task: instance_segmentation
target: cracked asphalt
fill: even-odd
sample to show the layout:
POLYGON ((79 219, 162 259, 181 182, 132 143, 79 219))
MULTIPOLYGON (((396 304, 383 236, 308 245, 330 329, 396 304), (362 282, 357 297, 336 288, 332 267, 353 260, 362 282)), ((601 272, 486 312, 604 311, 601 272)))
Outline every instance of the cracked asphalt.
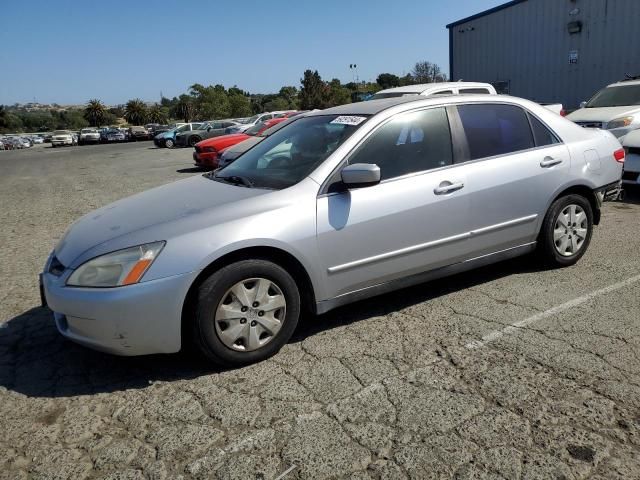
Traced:
POLYGON ((587 254, 577 266, 560 270, 543 270, 530 258, 518 259, 358 303, 316 318, 304 318, 293 339, 275 358, 245 368, 221 372, 186 354, 129 358, 110 357, 70 343, 56 333, 49 310, 38 307, 37 275, 52 247, 72 221, 86 212, 124 196, 198 172, 191 170, 190 150, 159 150, 146 143, 53 149, 41 146, 28 151, 0 152, 0 479, 363 479, 415 479, 438 478, 477 479, 640 479, 640 281, 623 282, 640 274, 640 193, 632 192, 625 203, 608 203, 587 254), (468 345, 503 331, 476 349, 468 345), (508 326, 532 318, 540 319, 515 329, 508 326), (590 297, 584 296, 612 285, 618 287, 590 297))

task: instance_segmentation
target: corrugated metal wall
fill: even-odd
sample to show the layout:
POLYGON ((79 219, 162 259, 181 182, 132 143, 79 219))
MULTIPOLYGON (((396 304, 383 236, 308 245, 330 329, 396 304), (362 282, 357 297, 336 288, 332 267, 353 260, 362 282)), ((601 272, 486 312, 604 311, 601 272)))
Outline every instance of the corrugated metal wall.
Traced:
POLYGON ((566 108, 576 108, 580 101, 589 99, 593 93, 608 84, 622 79, 626 73, 640 75, 640 0, 528 0, 451 28, 451 66, 453 80, 496 82, 501 81, 509 82, 510 94, 542 102, 562 102, 566 108), (569 35, 567 23, 582 21, 582 32, 569 35), (570 63, 569 56, 571 51, 578 51, 577 64, 570 63))

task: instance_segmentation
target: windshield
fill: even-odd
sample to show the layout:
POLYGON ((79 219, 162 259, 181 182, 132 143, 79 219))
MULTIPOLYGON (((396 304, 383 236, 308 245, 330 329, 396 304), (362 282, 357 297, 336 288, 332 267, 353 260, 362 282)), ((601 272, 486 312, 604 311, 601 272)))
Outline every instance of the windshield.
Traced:
POLYGON ((232 163, 216 172, 214 179, 242 185, 273 189, 284 189, 297 183, 307 176, 324 161, 348 138, 360 127, 367 117, 327 115, 300 118, 275 132, 232 163))
POLYGON ((249 118, 245 121, 242 123, 248 124, 255 123, 258 119, 260 117, 260 113, 249 118))
POLYGON ((96 130, 92 129, 83 129, 82 128, 81 133, 97 133, 96 130))
POLYGON ((265 125, 265 122, 260 122, 258 123, 257 123, 253 126, 247 129, 244 133, 248 135, 253 136, 257 135, 262 129, 265 125))
POLYGON ((68 135, 69 133, 68 131, 60 130, 56 131, 54 131, 54 135, 68 135))
POLYGON ((380 92, 382 93, 377 93, 372 96, 371 100, 374 100, 390 98, 395 98, 399 97, 419 95, 421 93, 417 92, 388 92, 384 93, 380 92))
POLYGON ((619 86, 606 88, 597 93, 587 104, 585 108, 616 107, 621 106, 640 105, 640 84, 635 85, 619 86))

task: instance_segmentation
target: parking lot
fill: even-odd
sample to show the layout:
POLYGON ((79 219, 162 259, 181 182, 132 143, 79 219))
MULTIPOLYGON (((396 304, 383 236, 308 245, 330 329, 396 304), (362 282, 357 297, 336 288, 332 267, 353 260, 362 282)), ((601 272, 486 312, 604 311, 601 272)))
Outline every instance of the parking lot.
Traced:
POLYGON ((47 146, 0 153, 0 223, 2 227, 0 265, 0 479, 42 478, 183 479, 281 479, 348 478, 352 479, 499 478, 640 478, 640 193, 631 191, 624 202, 607 203, 587 255, 573 268, 545 271, 531 258, 518 259, 397 292, 346 307, 317 318, 304 318, 292 341, 273 359, 242 369, 219 371, 186 354, 119 359, 66 342, 55 330, 49 310, 39 307, 37 276, 54 244, 74 220, 91 210, 128 195, 200 172, 192 168, 191 149, 156 149, 150 142, 51 149, 47 146))

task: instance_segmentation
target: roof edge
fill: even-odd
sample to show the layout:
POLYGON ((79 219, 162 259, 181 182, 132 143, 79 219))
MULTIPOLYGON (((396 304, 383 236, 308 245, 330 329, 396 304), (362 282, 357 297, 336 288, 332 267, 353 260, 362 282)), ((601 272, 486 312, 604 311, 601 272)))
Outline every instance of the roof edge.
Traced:
POLYGON ((516 5, 522 3, 526 2, 528 0, 514 0, 487 10, 483 11, 479 13, 462 19, 451 23, 445 26, 447 29, 465 23, 469 21, 489 15, 496 12, 516 5))

